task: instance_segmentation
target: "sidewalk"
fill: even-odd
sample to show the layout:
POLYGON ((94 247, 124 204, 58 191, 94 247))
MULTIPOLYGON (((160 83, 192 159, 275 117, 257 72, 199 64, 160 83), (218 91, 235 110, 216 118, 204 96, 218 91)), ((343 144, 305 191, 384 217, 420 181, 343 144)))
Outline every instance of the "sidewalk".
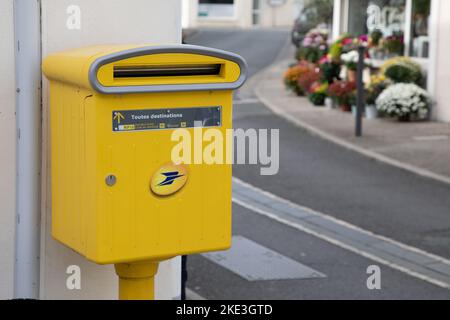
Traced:
POLYGON ((331 110, 324 107, 314 107, 305 97, 298 97, 286 90, 282 80, 283 74, 292 60, 283 59, 267 69, 255 89, 255 94, 270 110, 312 133, 375 159, 427 177, 439 180, 450 184, 450 124, 434 122, 420 122, 402 123, 389 119, 364 120, 363 127, 363 137, 357 139, 354 135, 355 120, 351 113, 345 113, 335 109, 331 110))

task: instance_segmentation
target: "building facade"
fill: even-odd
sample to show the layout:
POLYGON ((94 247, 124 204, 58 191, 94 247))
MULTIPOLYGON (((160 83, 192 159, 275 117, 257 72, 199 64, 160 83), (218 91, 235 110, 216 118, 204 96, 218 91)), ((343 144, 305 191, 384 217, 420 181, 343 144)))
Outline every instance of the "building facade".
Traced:
POLYGON ((399 34, 404 37, 404 55, 410 57, 421 64, 427 75, 427 89, 431 94, 435 102, 432 114, 433 119, 440 121, 450 122, 450 92, 447 88, 450 78, 450 58, 448 54, 450 47, 450 1, 444 0, 334 0, 333 38, 337 38, 344 33, 350 33, 356 35, 369 33, 374 30, 381 30, 384 36, 399 34))
POLYGON ((291 27, 294 21, 302 7, 303 0, 183 0, 183 27, 187 28, 208 27, 235 27, 239 28, 260 27, 291 27))

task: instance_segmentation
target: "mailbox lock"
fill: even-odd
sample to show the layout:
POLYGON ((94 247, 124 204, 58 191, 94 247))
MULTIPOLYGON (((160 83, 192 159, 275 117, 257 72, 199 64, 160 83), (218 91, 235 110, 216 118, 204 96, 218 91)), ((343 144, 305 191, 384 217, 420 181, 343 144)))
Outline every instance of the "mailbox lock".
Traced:
POLYGON ((106 184, 110 187, 114 186, 116 184, 117 180, 116 176, 114 175, 108 175, 105 180, 106 184))

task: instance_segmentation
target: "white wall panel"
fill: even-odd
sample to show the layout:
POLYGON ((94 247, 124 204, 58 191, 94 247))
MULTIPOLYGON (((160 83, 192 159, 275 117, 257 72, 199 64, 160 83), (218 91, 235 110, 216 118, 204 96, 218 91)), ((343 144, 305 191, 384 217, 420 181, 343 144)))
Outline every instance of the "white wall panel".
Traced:
MULTIPOLYGON (((42 39, 43 57, 55 51, 97 44, 137 43, 168 44, 181 43, 181 0, 42 0, 42 39), (77 15, 81 20, 78 24, 77 15)), ((51 147, 47 143, 49 137, 48 128, 48 83, 44 81, 43 98, 44 102, 43 147, 43 185, 41 267, 41 298, 50 299, 117 299, 117 281, 113 266, 99 266, 88 262, 80 256, 52 239, 50 235, 51 225, 50 171, 49 152, 51 147), (66 268, 71 265, 80 265, 82 277, 81 290, 67 290, 66 285, 66 268)), ((180 258, 161 265, 156 281, 156 299, 171 299, 179 296, 180 268, 180 258)))
POLYGON ((0 65, 0 299, 11 299, 13 295, 14 261, 15 198, 16 178, 16 128, 15 105, 15 83, 14 52, 14 31, 13 8, 13 0, 0 0, 0 60, 2 63, 0 65))

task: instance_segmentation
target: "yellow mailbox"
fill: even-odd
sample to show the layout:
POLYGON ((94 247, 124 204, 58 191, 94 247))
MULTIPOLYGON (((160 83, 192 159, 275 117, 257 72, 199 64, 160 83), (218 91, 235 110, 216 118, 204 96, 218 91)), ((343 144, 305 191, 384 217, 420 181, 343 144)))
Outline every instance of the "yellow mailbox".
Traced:
POLYGON ((226 135, 226 130, 232 128, 232 91, 242 85, 246 78, 246 63, 240 56, 219 50, 187 45, 169 46, 96 46, 52 54, 44 60, 43 70, 50 83, 51 167, 52 183, 52 236, 91 261, 101 264, 116 264, 116 270, 121 278, 121 298, 140 298, 139 294, 125 293, 130 284, 127 279, 142 278, 143 291, 156 271, 155 262, 179 255, 228 249, 231 241, 231 164, 173 164, 171 157, 172 146, 171 135, 175 129, 183 128, 192 133, 197 128, 216 128, 226 135))

